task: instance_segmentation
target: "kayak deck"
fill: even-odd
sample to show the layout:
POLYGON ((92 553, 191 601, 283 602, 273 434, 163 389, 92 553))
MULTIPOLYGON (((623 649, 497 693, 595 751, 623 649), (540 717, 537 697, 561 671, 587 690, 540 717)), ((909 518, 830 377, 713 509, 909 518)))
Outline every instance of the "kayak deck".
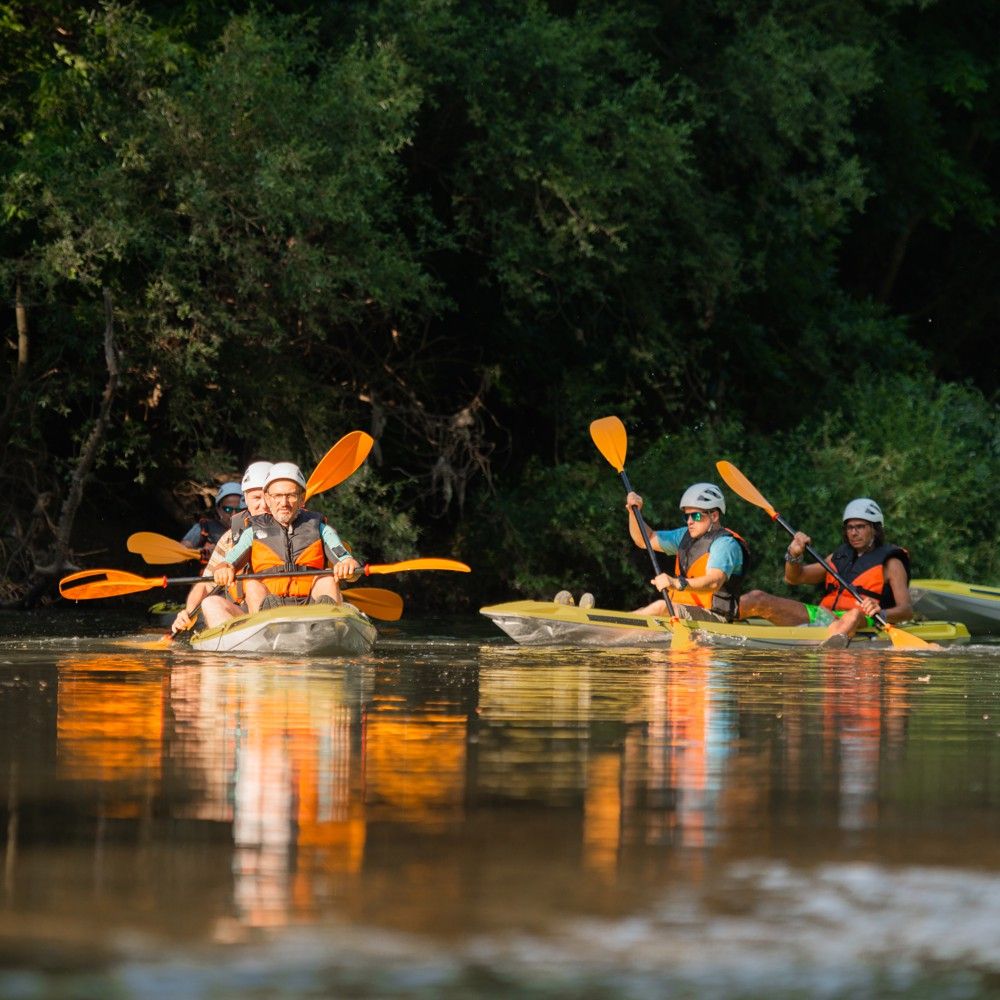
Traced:
MULTIPOLYGON (((516 601, 481 608, 480 612, 518 643, 527 645, 616 646, 625 647, 670 645, 672 627, 669 618, 594 608, 587 609, 538 601, 516 601)), ((758 621, 724 623, 693 621, 682 621, 679 626, 691 629, 697 641, 707 645, 768 647, 817 647, 827 638, 826 626, 781 627, 758 621)), ((970 637, 967 629, 959 623, 937 621, 909 624, 902 629, 927 641, 943 645, 968 643, 970 637)), ((891 642, 885 633, 874 629, 861 629, 852 640, 851 646, 888 646, 891 642)))
POLYGON ((191 648, 202 651, 253 653, 285 653, 293 655, 356 655, 370 653, 378 633, 366 616, 350 604, 336 605, 320 603, 316 604, 284 606, 234 618, 221 625, 203 630, 192 637, 191 648))
POLYGON ((966 584, 952 580, 930 579, 915 579, 910 582, 910 593, 914 609, 919 615, 930 618, 942 617, 963 623, 973 635, 1000 635, 1000 588, 966 584))

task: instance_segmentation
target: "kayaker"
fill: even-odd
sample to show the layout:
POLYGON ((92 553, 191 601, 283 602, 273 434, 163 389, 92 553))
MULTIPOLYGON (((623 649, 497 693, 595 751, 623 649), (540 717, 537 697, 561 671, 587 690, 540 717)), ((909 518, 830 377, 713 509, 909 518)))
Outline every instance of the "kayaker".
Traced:
POLYGON ((180 540, 182 544, 191 549, 201 550, 203 562, 207 563, 216 544, 230 528, 232 515, 245 509, 240 483, 230 481, 222 484, 217 491, 215 499, 214 517, 203 516, 190 528, 180 540))
POLYGON ((791 585, 810 584, 823 586, 823 594, 818 604, 805 603, 756 590, 744 594, 740 601, 740 617, 760 617, 778 625, 828 625, 827 646, 846 646, 860 626, 873 623, 873 616, 878 612, 892 625, 912 618, 912 608, 908 585, 910 572, 908 552, 900 547, 885 541, 884 516, 877 502, 869 498, 855 498, 844 508, 842 542, 827 558, 841 577, 853 585, 862 595, 861 605, 820 563, 804 564, 806 546, 811 545, 811 538, 800 531, 794 535, 785 553, 785 581, 791 585))
POLYGON ((205 627, 213 627, 232 617, 246 613, 246 607, 222 594, 211 594, 215 587, 213 574, 250 522, 250 517, 266 512, 263 494, 264 485, 272 467, 272 462, 258 461, 248 466, 240 484, 240 489, 246 505, 245 509, 230 513, 230 527, 222 536, 214 547, 203 572, 206 582, 193 585, 187 596, 184 609, 179 612, 171 626, 173 632, 187 629, 192 625, 194 612, 200 607, 205 627))
POLYGON ((342 603, 339 582, 354 576, 360 571, 360 565, 343 545, 337 533, 322 515, 303 509, 306 481, 299 467, 289 461, 274 464, 265 481, 263 497, 268 511, 250 518, 250 530, 245 530, 214 574, 215 584, 228 588, 234 582, 236 569, 247 567, 249 572, 270 574, 274 579, 244 581, 248 612, 290 603, 299 604, 323 601, 337 604, 342 603), (319 576, 282 576, 282 572, 302 569, 331 569, 330 573, 319 576))
MULTIPOLYGON (((678 616, 696 620, 731 621, 737 616, 742 582, 749 559, 749 550, 743 538, 721 524, 727 505, 721 490, 713 483, 695 483, 686 490, 678 503, 686 522, 686 527, 651 532, 650 539, 654 551, 675 555, 674 574, 661 573, 651 581, 656 590, 667 590, 678 616)), ((643 499, 632 491, 626 498, 629 532, 635 544, 644 549, 645 545, 634 511, 642 509, 643 499)), ((666 601, 659 599, 635 612, 644 615, 664 615, 667 611, 666 601)))

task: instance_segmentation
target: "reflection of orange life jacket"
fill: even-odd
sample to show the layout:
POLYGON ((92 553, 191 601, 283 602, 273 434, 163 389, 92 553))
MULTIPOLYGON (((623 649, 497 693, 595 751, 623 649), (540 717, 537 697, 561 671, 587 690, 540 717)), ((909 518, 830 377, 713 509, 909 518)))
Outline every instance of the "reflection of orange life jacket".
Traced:
MULTIPOLYGON (((843 543, 833 552, 830 561, 841 577, 855 587, 862 595, 874 598, 884 609, 896 606, 895 596, 884 572, 885 562, 890 558, 897 558, 903 564, 908 584, 910 576, 909 556, 906 550, 891 544, 884 544, 859 555, 848 543, 843 543)), ((821 606, 833 610, 845 610, 857 607, 857 600, 828 572, 824 580, 824 593, 820 601, 821 606)))
POLYGON ((268 513, 251 518, 254 538, 250 554, 251 572, 275 574, 274 578, 261 580, 271 593, 280 596, 307 597, 317 577, 281 577, 278 573, 309 568, 323 569, 328 564, 320 531, 326 519, 317 513, 301 510, 286 530, 268 513))
POLYGON ((670 590, 670 596, 672 603, 696 606, 710 610, 730 620, 736 617, 743 580, 749 564, 750 552, 746 541, 731 529, 719 526, 692 540, 690 533, 686 533, 679 546, 675 560, 674 576, 697 577, 707 572, 711 544, 717 539, 728 535, 736 540, 743 551, 743 566, 741 572, 730 576, 718 590, 696 590, 689 587, 683 590, 670 590))

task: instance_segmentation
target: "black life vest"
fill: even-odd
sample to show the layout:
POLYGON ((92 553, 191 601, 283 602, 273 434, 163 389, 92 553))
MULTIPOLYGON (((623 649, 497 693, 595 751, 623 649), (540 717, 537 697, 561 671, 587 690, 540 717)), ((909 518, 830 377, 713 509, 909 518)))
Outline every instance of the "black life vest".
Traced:
MULTIPOLYGON (((887 542, 859 555, 854 548, 847 543, 842 543, 831 555, 830 561, 841 577, 853 585, 862 595, 875 599, 882 608, 895 607, 896 599, 884 571, 885 562, 890 558, 897 558, 903 564, 908 584, 910 577, 910 564, 907 550, 887 542)), ((824 592, 819 604, 831 610, 845 610, 857 607, 856 599, 828 572, 824 580, 824 592)))
POLYGON ((689 587, 684 590, 671 591, 670 595, 673 602, 706 608, 730 621, 737 617, 739 601, 750 560, 749 546, 743 538, 729 528, 718 525, 695 540, 688 531, 683 538, 676 553, 674 575, 686 577, 703 575, 707 570, 710 547, 716 539, 728 535, 737 541, 743 552, 743 565, 741 571, 728 577, 718 590, 695 590, 689 587))
POLYGON ((279 596, 308 597, 316 577, 281 577, 281 573, 310 568, 323 569, 328 565, 321 534, 322 525, 327 521, 323 515, 301 509, 286 529, 269 513, 253 516, 250 521, 253 531, 253 541, 250 553, 250 564, 252 573, 274 574, 274 578, 262 581, 270 592, 279 596))

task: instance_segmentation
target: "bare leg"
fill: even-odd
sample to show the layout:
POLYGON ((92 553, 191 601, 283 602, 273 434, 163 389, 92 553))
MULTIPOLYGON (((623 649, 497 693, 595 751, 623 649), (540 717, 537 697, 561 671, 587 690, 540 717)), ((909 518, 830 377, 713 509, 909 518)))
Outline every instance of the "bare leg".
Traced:
POLYGON ((636 614, 646 616, 661 616, 666 614, 666 602, 661 599, 632 612, 636 614))
POLYGON ((801 602, 776 596, 761 590, 753 590, 743 595, 740 600, 739 611, 739 619, 754 617, 763 618, 776 625, 791 626, 809 624, 809 615, 805 605, 801 602))
POLYGON ((248 613, 255 613, 259 611, 264 600, 268 594, 268 590, 260 580, 246 580, 244 583, 246 599, 248 608, 248 613))
POLYGON ((339 604, 343 603, 343 599, 340 591, 338 581, 331 576, 323 576, 317 578, 312 587, 310 593, 310 600, 314 602, 321 597, 330 597, 334 603, 339 604))
POLYGON ((204 599, 201 605, 201 609, 206 627, 214 627, 234 618, 244 614, 241 608, 230 600, 219 595, 213 595, 204 599))
POLYGON ((849 638, 853 636, 861 625, 867 620, 859 607, 848 611, 835 622, 830 625, 828 629, 828 636, 841 635, 845 635, 849 638))

